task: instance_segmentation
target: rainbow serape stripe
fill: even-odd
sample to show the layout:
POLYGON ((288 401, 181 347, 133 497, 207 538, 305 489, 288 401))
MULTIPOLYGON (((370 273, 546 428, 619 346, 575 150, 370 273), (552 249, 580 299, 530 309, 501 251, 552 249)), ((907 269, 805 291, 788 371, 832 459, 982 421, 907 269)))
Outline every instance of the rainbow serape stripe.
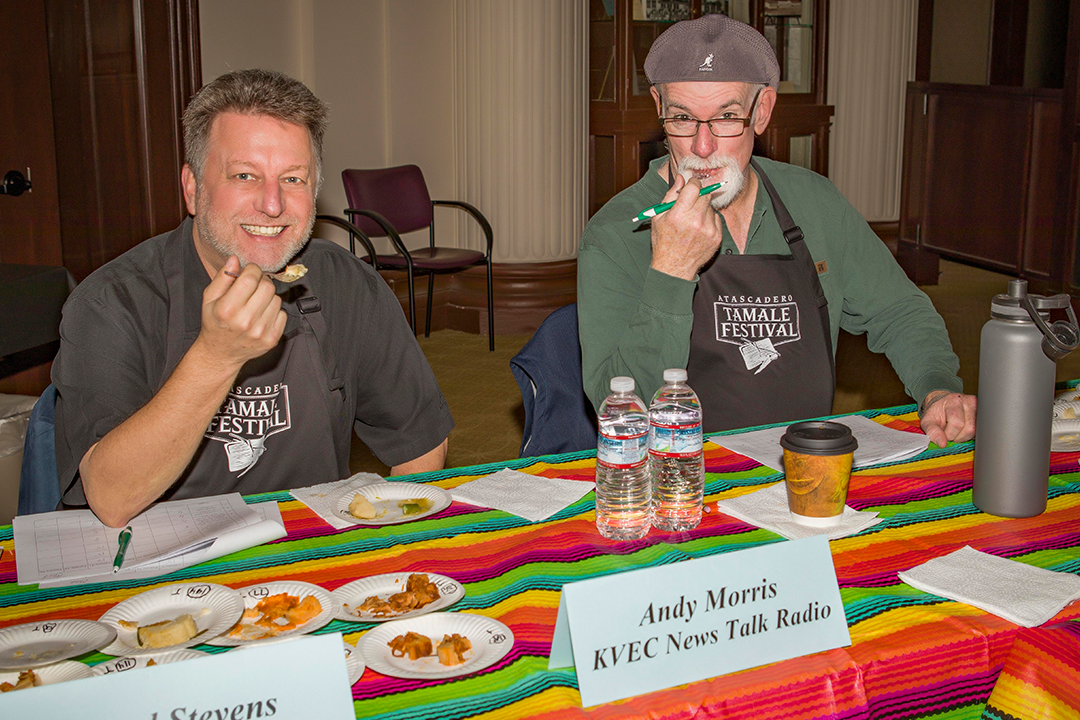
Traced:
MULTIPOLYGON (((0 528, 0 544, 7 549, 0 564, 0 626, 57 618, 96 619, 120 600, 168 582, 197 579, 238 587, 276 579, 304 580, 332 590, 359 577, 390 572, 437 572, 462 582, 467 595, 451 609, 494 617, 512 628, 516 644, 501 662, 473 675, 446 681, 399 680, 368 670, 352 689, 357 718, 728 718, 1011 718, 1080 717, 1080 603, 1067 607, 1042 628, 1024 629, 978 609, 926 594, 900 582, 896 573, 965 546, 1053 570, 1080 574, 1080 453, 1053 454, 1048 510, 1037 518, 1005 519, 982 514, 971 503, 972 443, 930 450, 908 461, 855 472, 848 505, 878 511, 885 521, 853 536, 830 542, 853 645, 583 710, 573 669, 548 671, 547 662, 562 584, 625 570, 660 565, 783 541, 780 537, 712 510, 695 531, 678 534, 654 532, 641 541, 614 544, 596 534, 592 493, 544 522, 532 523, 506 513, 456 503, 440 514, 404 525, 334 530, 285 492, 250 497, 249 502, 278 500, 288 537, 157 579, 39 590, 16 585, 11 527, 0 528)), ((408 478, 449 488, 507 466, 535 475, 593 480, 593 453, 578 453, 449 470, 408 478)), ((781 479, 782 475, 725 449, 706 445, 706 501, 737 496, 781 479)), ((879 423, 905 431, 919 431, 912 406, 864 413, 879 423)), ((373 625, 336 620, 319 632, 340 632, 354 644, 373 625)), ((96 653, 81 660, 92 665, 107 658, 96 653)), ((210 653, 225 649, 198 645, 210 653)))

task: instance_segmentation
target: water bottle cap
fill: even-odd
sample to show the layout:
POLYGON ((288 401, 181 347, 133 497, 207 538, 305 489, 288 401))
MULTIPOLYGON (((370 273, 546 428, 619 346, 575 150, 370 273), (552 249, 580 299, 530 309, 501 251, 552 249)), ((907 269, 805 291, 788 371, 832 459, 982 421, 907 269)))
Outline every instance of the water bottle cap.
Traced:
POLYGON ((849 427, 839 423, 824 421, 806 421, 791 424, 779 441, 782 447, 794 452, 811 455, 839 455, 852 452, 857 448, 858 444, 849 427))
POLYGON ((635 388, 635 382, 633 378, 622 376, 619 376, 611 378, 609 385, 611 392, 632 392, 635 388))
POLYGON ((663 379, 665 383, 678 382, 685 382, 687 379, 687 371, 684 369, 675 368, 671 369, 666 369, 663 374, 663 379))
POLYGON ((1014 279, 1008 282, 1008 292, 993 296, 991 311, 992 316, 1001 319, 1035 322, 1024 306, 1025 299, 1029 299, 1033 307, 1045 319, 1051 309, 1065 309, 1069 307, 1069 296, 1065 294, 1046 296, 1027 293, 1028 282, 1024 280, 1014 279))

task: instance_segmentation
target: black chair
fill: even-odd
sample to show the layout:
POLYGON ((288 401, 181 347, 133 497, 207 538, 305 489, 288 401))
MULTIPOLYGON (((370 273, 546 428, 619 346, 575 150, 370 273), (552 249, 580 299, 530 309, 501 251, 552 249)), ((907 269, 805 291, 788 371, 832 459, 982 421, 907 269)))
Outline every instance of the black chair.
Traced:
POLYGON ((359 240, 367 254, 363 259, 373 266, 376 270, 389 269, 398 269, 394 266, 386 265, 379 266, 377 255, 369 238, 363 231, 347 220, 336 216, 325 214, 320 214, 316 216, 316 223, 323 222, 335 225, 349 232, 349 247, 352 254, 356 255, 356 241, 359 240))
POLYGON ((413 165, 376 169, 348 169, 341 171, 349 208, 344 211, 348 219, 371 237, 389 237, 397 254, 377 256, 376 266, 384 266, 406 271, 410 306, 410 322, 415 332, 415 305, 414 274, 428 274, 427 312, 425 326, 425 337, 430 336, 430 330, 435 274, 457 272, 472 266, 486 265, 489 349, 494 350, 493 292, 492 277, 492 229, 485 216, 475 207, 463 201, 431 200, 420 167, 413 165), (479 224, 486 238, 486 252, 435 246, 434 209, 438 205, 464 210, 479 224), (403 243, 399 234, 430 228, 430 247, 409 251, 403 243))
POLYGON ((55 409, 57 393, 56 388, 50 384, 43 393, 31 412, 24 444, 24 451, 21 469, 17 515, 23 515, 55 511, 61 498, 55 451, 55 409))
POLYGON ((560 308, 549 315, 521 351, 510 360, 511 370, 521 390, 525 412, 525 427, 519 457, 527 457, 595 449, 597 439, 596 415, 583 389, 581 358, 576 309, 576 303, 560 308))

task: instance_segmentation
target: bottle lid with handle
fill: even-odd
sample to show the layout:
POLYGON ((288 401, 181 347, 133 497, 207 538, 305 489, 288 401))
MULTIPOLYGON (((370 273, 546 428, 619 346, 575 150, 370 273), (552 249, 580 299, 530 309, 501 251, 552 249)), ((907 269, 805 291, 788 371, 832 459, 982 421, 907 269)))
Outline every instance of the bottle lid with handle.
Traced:
POLYGON ((1029 321, 1034 323, 1043 334, 1042 348, 1047 357, 1055 362, 1075 350, 1080 343, 1080 328, 1071 304, 1070 295, 1060 294, 1052 296, 1032 295, 1027 294, 1027 281, 1018 279, 1009 280, 1008 293, 996 295, 992 301, 991 316, 998 319, 1016 321, 1029 321), (1046 320, 1049 311, 1054 309, 1066 309, 1068 316, 1068 321, 1061 320, 1048 324, 1046 320))

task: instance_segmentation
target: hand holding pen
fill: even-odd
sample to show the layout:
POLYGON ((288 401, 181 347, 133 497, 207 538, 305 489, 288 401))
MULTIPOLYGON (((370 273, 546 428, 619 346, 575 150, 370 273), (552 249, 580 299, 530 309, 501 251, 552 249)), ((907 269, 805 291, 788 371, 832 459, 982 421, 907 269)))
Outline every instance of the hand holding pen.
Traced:
POLYGON ((132 535, 132 530, 131 526, 127 526, 118 536, 118 549, 113 562, 113 573, 119 572, 124 561, 125 555, 129 546, 132 535))
MULTIPOLYGON (((654 217, 658 214, 669 210, 676 205, 676 201, 673 201, 661 203, 642 210, 638 215, 632 218, 632 222, 637 222, 654 217)), ((726 182, 720 182, 701 188, 698 196, 703 196, 711 193, 723 187, 726 182)))
POLYGON ((651 222, 650 239, 652 248, 651 267, 659 272, 688 281, 693 281, 699 269, 715 255, 723 240, 723 224, 721 215, 711 208, 708 193, 716 189, 709 186, 702 190, 697 179, 693 178, 688 181, 681 176, 676 176, 674 184, 664 196, 665 202, 660 207, 671 204, 670 208, 664 211, 651 222))

